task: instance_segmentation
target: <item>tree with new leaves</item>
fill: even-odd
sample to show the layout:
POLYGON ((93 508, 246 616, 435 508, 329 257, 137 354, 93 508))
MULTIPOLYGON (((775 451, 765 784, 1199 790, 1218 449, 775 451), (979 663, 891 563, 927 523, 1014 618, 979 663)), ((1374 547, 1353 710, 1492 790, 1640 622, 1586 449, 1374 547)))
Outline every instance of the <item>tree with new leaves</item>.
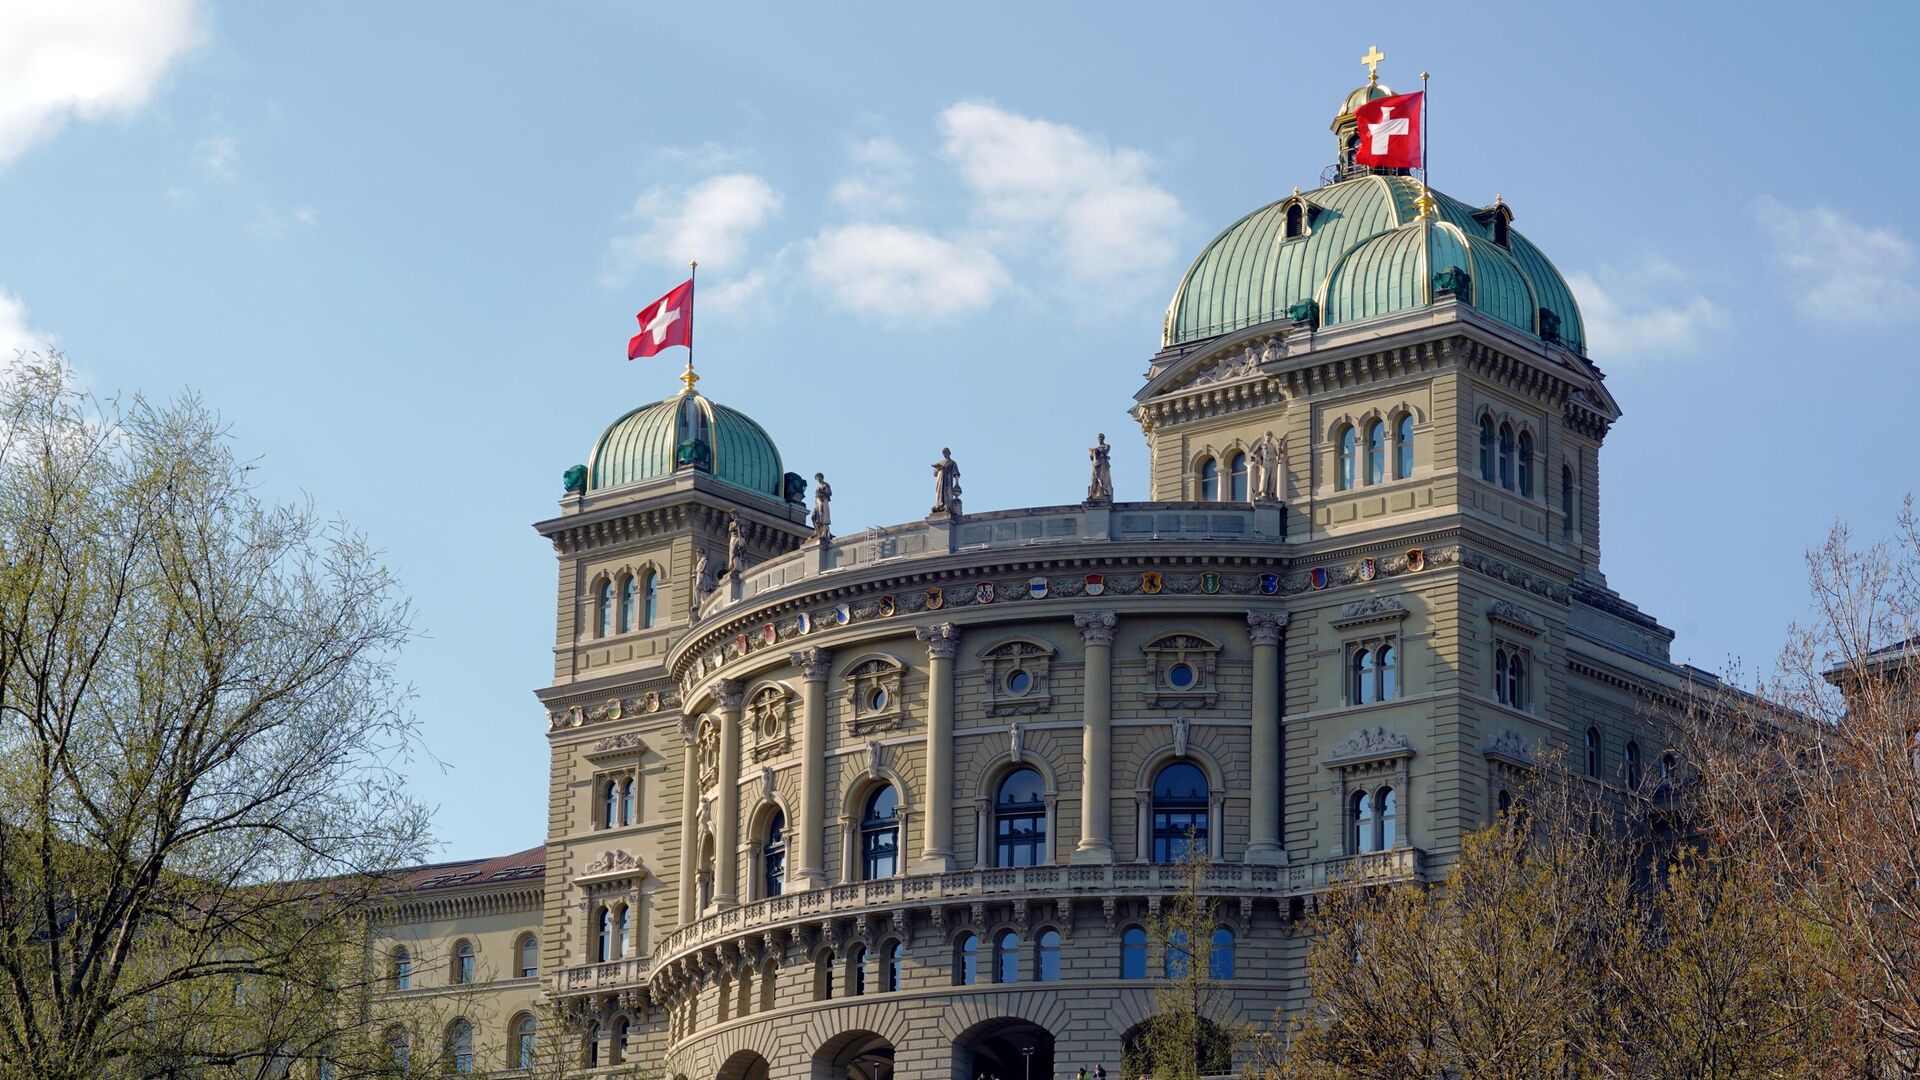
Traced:
POLYGON ((1222 923, 1205 888, 1211 863, 1205 840, 1189 831, 1177 866, 1181 875, 1181 889, 1162 899, 1159 910, 1148 918, 1146 927, 1153 954, 1160 958, 1162 980, 1154 990, 1155 1012, 1143 1021, 1125 1049, 1125 1076, 1150 1080, 1190 1080, 1231 1071, 1233 1050, 1243 1037, 1241 1026, 1228 1018, 1229 987, 1219 976, 1213 941, 1214 932, 1222 923))
POLYGON ((28 357, 0 377, 0 1078, 67 1080, 105 1076, 269 1077, 330 1051, 342 1062, 336 1077, 381 1067, 363 942, 385 871, 423 855, 427 822, 397 770, 416 735, 393 665, 410 632, 407 603, 364 539, 302 507, 263 500, 216 419, 197 400, 104 402, 84 394, 60 358, 28 357))

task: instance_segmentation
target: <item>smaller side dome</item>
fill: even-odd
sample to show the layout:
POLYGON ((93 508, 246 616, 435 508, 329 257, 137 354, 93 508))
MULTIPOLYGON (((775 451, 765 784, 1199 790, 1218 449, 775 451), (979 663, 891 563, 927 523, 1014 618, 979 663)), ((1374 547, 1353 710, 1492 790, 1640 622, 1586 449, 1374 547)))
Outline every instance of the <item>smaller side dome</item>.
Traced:
POLYGON ((743 413, 706 398, 692 387, 696 378, 688 370, 685 388, 675 396, 634 409, 611 424, 597 441, 586 468, 586 491, 594 492, 632 485, 674 474, 681 469, 696 470, 743 489, 778 500, 787 498, 786 476, 779 451, 762 427, 743 413))

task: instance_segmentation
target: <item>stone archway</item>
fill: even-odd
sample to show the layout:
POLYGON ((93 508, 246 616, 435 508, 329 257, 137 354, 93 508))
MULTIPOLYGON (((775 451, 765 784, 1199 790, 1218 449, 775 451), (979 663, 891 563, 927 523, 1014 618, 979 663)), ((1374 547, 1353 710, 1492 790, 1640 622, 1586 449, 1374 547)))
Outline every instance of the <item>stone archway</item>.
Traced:
POLYGON ((887 1039, 870 1031, 856 1030, 843 1033, 823 1044, 813 1057, 811 1073, 813 1080, 892 1080, 894 1048, 887 1039))
POLYGON ((977 1024, 956 1038, 953 1045, 953 1080, 1053 1080, 1058 1072, 1055 1060, 1054 1036, 1044 1027, 1022 1019, 1002 1017, 977 1024))
POLYGON ((750 1050, 742 1050, 735 1053, 726 1060, 716 1074, 715 1080, 769 1080, 770 1072, 770 1063, 757 1052, 750 1050))

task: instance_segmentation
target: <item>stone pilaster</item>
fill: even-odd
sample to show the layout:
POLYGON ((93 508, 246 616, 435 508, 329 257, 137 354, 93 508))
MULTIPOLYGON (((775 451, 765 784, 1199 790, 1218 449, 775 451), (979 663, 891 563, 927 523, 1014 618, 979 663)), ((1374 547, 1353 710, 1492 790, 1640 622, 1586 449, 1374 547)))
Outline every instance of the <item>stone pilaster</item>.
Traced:
POLYGON ((683 754, 679 880, 679 922, 684 926, 697 918, 696 891, 698 838, 696 828, 700 784, 696 749, 697 717, 687 716, 680 721, 684 748, 683 754))
POLYGON ((813 647, 795 651, 789 660, 803 675, 802 724, 802 801, 799 828, 795 836, 799 841, 797 871, 789 876, 789 886, 796 889, 817 889, 827 886, 824 858, 825 847, 827 722, 827 681, 831 664, 831 653, 824 648, 813 647))
POLYGON ((1252 659, 1251 718, 1251 763, 1252 775, 1249 841, 1245 854, 1245 862, 1274 864, 1286 862, 1281 819, 1282 789, 1280 690, 1280 646, 1289 617, 1284 612, 1258 611, 1247 613, 1252 659))
POLYGON ((1081 864, 1111 863, 1115 858, 1111 836, 1112 707, 1111 696, 1111 658, 1117 618, 1113 611, 1087 611, 1076 614, 1073 621, 1083 636, 1085 661, 1083 721, 1082 796, 1080 806, 1080 839, 1071 861, 1081 864))
POLYGON ((715 853, 716 857, 714 901, 717 908, 733 907, 738 899, 739 781, 741 746, 741 715, 744 686, 735 680, 724 680, 715 687, 713 694, 721 730, 715 853))
POLYGON ((918 873, 942 873, 954 868, 952 837, 954 696, 953 668, 961 631, 950 622, 917 629, 917 635, 928 647, 928 716, 925 757, 927 788, 922 850, 914 872, 918 873))

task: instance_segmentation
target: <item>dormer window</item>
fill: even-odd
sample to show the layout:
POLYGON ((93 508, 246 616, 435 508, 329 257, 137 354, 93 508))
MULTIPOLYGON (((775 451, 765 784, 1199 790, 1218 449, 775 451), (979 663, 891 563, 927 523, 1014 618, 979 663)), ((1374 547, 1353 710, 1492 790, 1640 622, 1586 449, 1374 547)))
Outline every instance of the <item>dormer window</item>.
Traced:
POLYGON ((1296 202, 1288 207, 1286 211, 1285 228, 1285 238, 1289 240, 1300 238, 1305 235, 1305 213, 1304 208, 1301 204, 1296 202))
POLYGON ((1510 225, 1513 215, 1511 210, 1500 197, 1496 196, 1495 204, 1475 212, 1474 216, 1487 230, 1494 243, 1504 248, 1510 247, 1510 225))
POLYGON ((1507 216, 1503 214, 1494 217, 1492 224, 1492 235, 1495 243, 1504 248, 1509 245, 1509 228, 1507 216))
POLYGON ((1296 189, 1282 204, 1283 223, 1281 241, 1285 242, 1303 238, 1309 235, 1316 211, 1316 207, 1296 189))

